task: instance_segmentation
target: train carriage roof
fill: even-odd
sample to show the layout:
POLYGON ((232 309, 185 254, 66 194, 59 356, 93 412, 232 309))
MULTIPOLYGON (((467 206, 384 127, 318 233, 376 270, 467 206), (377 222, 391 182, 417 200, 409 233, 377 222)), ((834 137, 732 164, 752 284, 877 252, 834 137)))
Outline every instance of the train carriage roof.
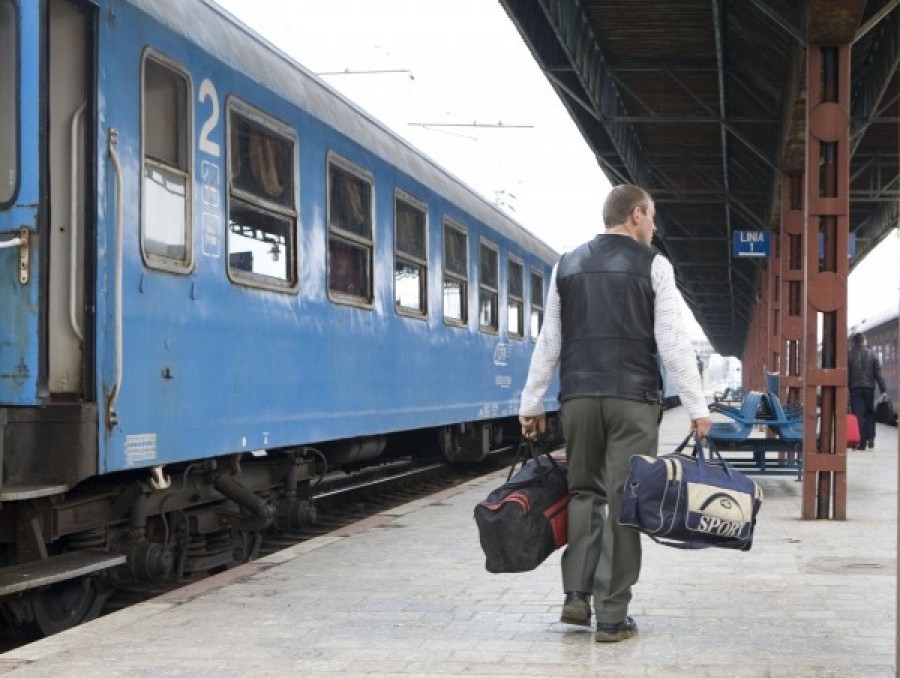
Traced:
POLYGON ((866 333, 879 328, 889 323, 893 324, 895 333, 897 331, 898 315, 898 309, 895 307, 889 309, 885 309, 880 312, 865 318, 851 327, 850 334, 859 333, 866 333))
POLYGON ((320 120, 417 180, 510 240, 517 242, 547 262, 555 262, 560 255, 548 245, 385 126, 290 57, 210 0, 127 0, 132 4, 171 30, 320 120))

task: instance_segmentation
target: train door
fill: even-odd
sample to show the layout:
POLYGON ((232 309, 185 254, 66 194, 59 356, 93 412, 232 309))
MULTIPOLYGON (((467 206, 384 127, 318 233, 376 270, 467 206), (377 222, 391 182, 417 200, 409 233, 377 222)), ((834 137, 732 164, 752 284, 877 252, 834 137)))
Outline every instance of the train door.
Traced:
POLYGON ((47 78, 49 210, 49 256, 47 326, 48 387, 52 401, 91 399, 90 372, 85 363, 91 355, 92 319, 86 311, 85 292, 92 279, 92 257, 86 256, 94 240, 92 228, 94 195, 92 188, 94 167, 90 144, 93 113, 91 93, 93 89, 92 5, 75 0, 49 0, 48 7, 47 78))

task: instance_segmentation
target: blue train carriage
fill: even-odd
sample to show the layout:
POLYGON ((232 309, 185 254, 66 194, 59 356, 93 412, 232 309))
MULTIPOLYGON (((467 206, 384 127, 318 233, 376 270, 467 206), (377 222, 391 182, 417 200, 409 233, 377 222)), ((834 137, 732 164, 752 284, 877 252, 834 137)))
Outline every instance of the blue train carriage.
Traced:
POLYGON ((506 435, 515 435, 518 400, 541 319, 554 251, 219 8, 204 0, 0 0, 0 299, 6 320, 0 327, 0 424, 2 447, 0 534, 0 603, 13 624, 34 635, 52 633, 95 616, 110 585, 136 586, 231 566, 254 555, 262 529, 293 527, 311 516, 309 482, 323 466, 353 466, 432 446, 454 461, 478 461, 506 435))
POLYGON ((898 355, 898 309, 894 307, 867 318, 852 327, 850 333, 861 333, 865 335, 868 345, 875 353, 880 361, 889 399, 889 405, 877 409, 877 418, 881 423, 897 425, 898 419, 898 401, 900 401, 900 355, 898 355))

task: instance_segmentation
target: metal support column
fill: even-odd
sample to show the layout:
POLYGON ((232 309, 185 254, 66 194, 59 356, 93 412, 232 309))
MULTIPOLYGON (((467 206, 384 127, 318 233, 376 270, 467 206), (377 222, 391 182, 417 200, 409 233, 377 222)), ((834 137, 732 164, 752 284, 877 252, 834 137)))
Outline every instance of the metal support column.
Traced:
POLYGON ((766 318, 764 298, 765 292, 760 293, 761 300, 755 303, 752 308, 749 326, 742 356, 742 388, 744 393, 754 390, 764 390, 764 378, 766 350, 766 318))
MULTIPOLYGON (((781 302, 781 238, 772 238, 772 254, 767 263, 766 270, 767 293, 765 297, 767 314, 766 365, 766 371, 777 374, 781 372, 781 359, 782 349, 780 316, 781 302)), ((782 400, 782 393, 777 396, 782 400)))
POLYGON ((829 518, 842 520, 846 517, 847 318, 847 296, 849 221, 849 162, 850 46, 813 46, 807 48, 807 108, 806 213, 805 245, 806 255, 805 353, 804 418, 804 447, 802 515, 804 519, 829 518), (818 436, 816 422, 817 405, 819 413, 818 436), (820 344, 821 350, 812 350, 820 344))
POLYGON ((803 382, 803 362, 805 250, 803 246, 804 230, 804 210, 803 175, 798 173, 783 175, 781 185, 781 290, 780 321, 782 350, 780 396, 785 403, 800 404, 803 382))

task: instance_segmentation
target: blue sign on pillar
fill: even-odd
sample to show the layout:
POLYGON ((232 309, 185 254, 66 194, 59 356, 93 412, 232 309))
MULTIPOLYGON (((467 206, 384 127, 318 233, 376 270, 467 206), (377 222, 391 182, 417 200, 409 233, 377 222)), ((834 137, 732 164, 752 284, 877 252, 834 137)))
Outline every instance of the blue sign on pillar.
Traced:
POLYGON ((765 258, 769 256, 770 244, 770 231, 735 231, 733 234, 733 256, 737 258, 765 258))
MULTIPOLYGON (((856 233, 850 233, 848 243, 848 258, 854 258, 856 251, 856 233)), ((820 259, 825 259, 825 236, 820 231, 818 241, 818 254, 820 259)))

